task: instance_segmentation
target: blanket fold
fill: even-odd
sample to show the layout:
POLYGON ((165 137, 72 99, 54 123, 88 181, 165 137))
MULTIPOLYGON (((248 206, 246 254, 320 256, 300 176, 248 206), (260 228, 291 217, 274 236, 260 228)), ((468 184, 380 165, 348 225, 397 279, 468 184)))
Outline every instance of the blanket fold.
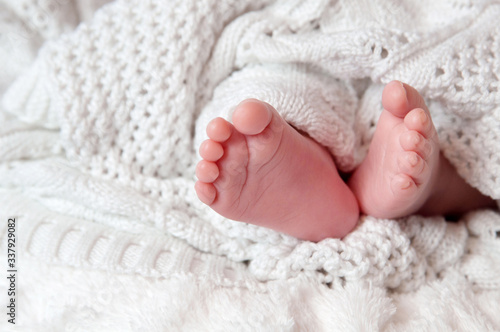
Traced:
MULTIPOLYGON (((328 148, 341 171, 352 172, 366 154, 381 107, 382 84, 397 78, 416 87, 427 100, 440 137, 443 152, 469 184, 496 199, 500 199, 499 132, 499 4, 492 0, 474 4, 464 1, 404 1, 399 5, 384 1, 223 0, 197 1, 124 0, 112 1, 52 1, 52 6, 3 0, 0 7, 16 14, 10 22, 1 14, 0 30, 25 26, 30 36, 16 46, 0 38, 0 42, 23 56, 0 55, 9 69, 0 72, 0 199, 2 220, 15 217, 18 223, 19 263, 24 285, 19 285, 20 325, 29 328, 97 330, 198 330, 209 326, 216 330, 408 330, 479 331, 500 329, 495 309, 500 301, 500 212, 492 210, 472 211, 454 223, 442 217, 411 216, 397 220, 382 220, 363 215, 356 230, 344 238, 310 243, 265 228, 227 220, 200 203, 193 190, 197 148, 205 136, 206 123, 218 115, 230 119, 234 107, 245 98, 259 98, 272 104, 287 121, 328 148)), ((0 224, 0 234, 6 234, 6 224, 0 224)))

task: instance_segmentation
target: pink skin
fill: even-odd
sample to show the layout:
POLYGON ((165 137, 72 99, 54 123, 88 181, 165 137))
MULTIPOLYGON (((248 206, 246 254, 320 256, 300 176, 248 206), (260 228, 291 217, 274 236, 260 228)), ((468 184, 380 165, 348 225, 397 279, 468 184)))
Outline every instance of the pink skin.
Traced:
POLYGON ((254 99, 243 101, 234 112, 232 124, 221 118, 214 119, 207 126, 208 139, 199 146, 202 159, 195 169, 198 180, 194 186, 200 200, 222 215, 230 219, 268 227, 305 240, 318 241, 328 237, 341 238, 348 234, 356 225, 360 212, 382 218, 395 218, 415 213, 427 215, 465 212, 471 209, 495 206, 495 202, 468 185, 440 153, 438 138, 428 110, 421 96, 411 86, 395 81, 388 84, 384 90, 382 98, 384 110, 380 117, 367 157, 351 176, 347 186, 340 177, 333 161, 327 150, 314 140, 301 134, 285 122, 272 106, 254 99))
POLYGON ((349 184, 358 199, 362 211, 373 216, 385 218, 392 218, 404 216, 417 211, 424 203, 433 188, 438 174, 440 158, 438 137, 430 117, 429 112, 423 100, 418 93, 409 87, 409 94, 400 82, 391 82, 385 87, 382 97, 382 102, 384 109, 380 117, 370 148, 368 155, 349 180, 349 184))
POLYGON ((342 237, 349 233, 356 225, 359 215, 357 202, 351 191, 340 177, 331 156, 327 150, 310 138, 302 135, 284 121, 274 108, 266 103, 253 99, 242 102, 233 113, 233 125, 220 117, 212 120, 207 127, 208 140, 200 145, 200 154, 203 159, 197 166, 196 173, 198 179, 195 188, 200 200, 222 215, 230 219, 265 226, 305 240, 318 241, 328 237, 342 237))
POLYGON ((383 111, 380 117, 367 157, 351 176, 348 183, 358 200, 361 212, 380 218, 395 218, 417 213, 424 215, 445 214, 460 214, 472 209, 495 206, 494 201, 467 184, 440 152, 437 133, 432 122, 430 113, 423 99, 417 91, 410 86, 394 80, 385 87, 382 97, 383 111))

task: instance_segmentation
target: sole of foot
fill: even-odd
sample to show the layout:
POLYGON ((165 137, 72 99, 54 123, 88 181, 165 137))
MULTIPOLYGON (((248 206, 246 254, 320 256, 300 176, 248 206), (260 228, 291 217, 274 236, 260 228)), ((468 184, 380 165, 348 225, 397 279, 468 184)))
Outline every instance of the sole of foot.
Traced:
POLYGON ((356 198, 339 175, 333 160, 327 150, 312 139, 301 134, 286 122, 271 105, 255 99, 251 99, 243 101, 235 110, 231 123, 221 118, 215 118, 206 126, 209 139, 202 143, 199 151, 202 158, 196 169, 197 181, 195 187, 199 199, 226 218, 267 227, 306 240, 317 241, 330 237, 340 238, 346 235, 355 227, 359 214, 356 198))
POLYGON ((424 209, 435 188, 440 165, 440 155, 438 137, 428 109, 421 95, 413 87, 394 80, 383 89, 382 102, 384 109, 378 121, 375 133, 366 158, 349 179, 349 185, 357 198, 362 212, 379 218, 395 218, 418 212, 424 209))

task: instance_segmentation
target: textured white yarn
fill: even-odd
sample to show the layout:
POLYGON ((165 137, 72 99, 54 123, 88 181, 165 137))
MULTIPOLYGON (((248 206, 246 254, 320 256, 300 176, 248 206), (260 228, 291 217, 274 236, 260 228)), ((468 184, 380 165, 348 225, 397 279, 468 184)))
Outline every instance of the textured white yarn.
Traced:
MULTIPOLYGON (((436 330, 500 329, 495 310, 500 302, 500 214, 496 211, 473 211, 457 223, 446 223, 443 217, 427 218, 413 216, 397 221, 362 217, 358 228, 344 239, 328 239, 318 243, 304 242, 270 230, 224 219, 199 202, 193 190, 193 167, 206 123, 217 115, 229 118, 233 109, 243 98, 254 97, 269 101, 289 122, 329 148, 341 170, 350 171, 363 159, 379 114, 382 84, 396 78, 413 85, 427 98, 442 141, 442 150, 468 182, 495 199, 500 199, 499 92, 500 60, 499 5, 485 0, 475 5, 465 0, 412 2, 362 1, 196 1, 118 0, 92 13, 106 1, 5 1, 0 1, 2 37, 22 30, 17 39, 1 38, 0 63, 7 64, 0 74, 0 93, 4 95, 0 113, 0 183, 1 219, 17 216, 20 245, 20 324, 27 328, 99 330, 196 330, 209 328, 223 330, 436 330), (429 299, 441 298, 428 311, 429 299)), ((3 221, 0 234, 6 234, 3 221)))

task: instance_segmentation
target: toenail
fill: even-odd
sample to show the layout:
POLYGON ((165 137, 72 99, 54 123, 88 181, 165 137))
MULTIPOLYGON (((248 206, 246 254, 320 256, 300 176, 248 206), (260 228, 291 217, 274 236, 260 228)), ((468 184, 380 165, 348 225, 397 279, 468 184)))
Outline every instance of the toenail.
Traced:
POLYGON ((419 114, 419 118, 421 123, 424 124, 427 122, 427 116, 424 110, 422 109, 420 109, 419 114))
POLYGON ((421 141, 421 139, 420 135, 416 134, 414 134, 412 139, 415 146, 417 146, 421 141))
POLYGON ((418 161, 418 156, 415 154, 410 154, 409 156, 408 154, 408 158, 407 156, 409 162, 411 166, 415 166, 417 165, 419 160, 418 161))
POLYGON ((401 185, 401 189, 407 189, 411 186, 411 182, 407 180, 406 180, 402 182, 401 181, 400 187, 401 185))
POLYGON ((404 85, 405 84, 400 81, 397 81, 401 86, 403 89, 405 97, 407 98, 407 93, 406 89, 404 85))

